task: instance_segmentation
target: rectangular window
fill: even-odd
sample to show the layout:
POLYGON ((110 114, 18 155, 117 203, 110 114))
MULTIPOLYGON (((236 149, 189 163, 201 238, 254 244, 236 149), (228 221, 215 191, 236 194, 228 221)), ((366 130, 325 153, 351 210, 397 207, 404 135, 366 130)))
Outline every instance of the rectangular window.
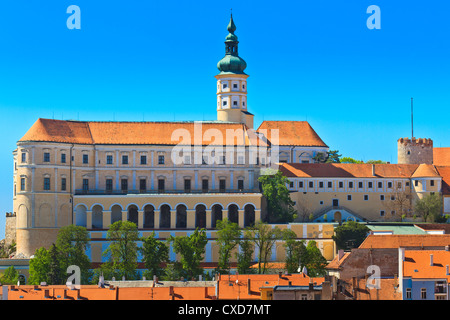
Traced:
POLYGON ((45 177, 44 180, 44 190, 48 190, 46 191, 50 190, 50 179, 49 177, 45 177))
POLYGON ((61 163, 66 163, 66 155, 67 154, 63 153, 61 155, 61 163))
POLYGON ((378 188, 381 188, 379 189, 383 188, 383 183, 382 182, 378 182, 378 188))
POLYGON ((106 191, 108 192, 112 192, 113 188, 113 180, 111 179, 106 179, 106 191))
POLYGON ((238 160, 237 158, 238 161, 238 164, 244 164, 244 156, 238 156, 238 160))
POLYGON ((323 188, 324 186, 324 184, 321 180, 319 183, 319 188, 323 188))
POLYGON ((221 163, 219 163, 225 165, 226 163, 226 156, 221 156, 221 163))
POLYGON ((20 189, 21 191, 25 191, 25 178, 21 178, 20 189))
POLYGON ((435 185, 434 180, 430 180, 430 186, 434 186, 435 185))
POLYGON ((50 162, 50 153, 46 152, 45 151, 43 161, 46 162, 50 162))
POLYGON ((207 165, 208 163, 208 157, 206 156, 202 156, 202 165, 207 165))
POLYGON ((385 200, 385 196, 384 195, 380 195, 380 200, 383 201, 385 200))
POLYGON ((140 164, 142 165, 146 165, 147 163, 147 156, 145 155, 141 155, 140 160, 140 164))
POLYGON ((343 188, 343 182, 341 181, 339 181, 339 188, 343 188))
POLYGON ((165 190, 165 180, 163 179, 158 179, 158 192, 164 192, 165 190))
POLYGON ((122 164, 123 164, 127 165, 128 163, 128 155, 122 155, 122 164))
POLYGON ((352 200, 352 195, 347 195, 347 200, 350 201, 352 200))
POLYGON ((164 165, 165 163, 165 159, 164 155, 159 155, 158 158, 158 164, 160 165, 164 165))
POLYGON ((368 182, 368 187, 369 189, 373 188, 373 183, 372 182, 368 182))
POLYGON ((363 182, 359 182, 358 184, 358 188, 362 189, 363 187, 363 182))
POLYGON ((419 181, 417 180, 415 180, 414 183, 415 186, 418 186, 419 181))
POLYGON ((349 187, 350 189, 353 188, 353 183, 351 180, 349 183, 349 187))
POLYGON ((421 299, 426 299, 427 297, 427 295, 426 288, 421 288, 421 299))
POLYGON ((113 156, 111 155, 107 155, 106 159, 106 163, 109 165, 113 164, 113 156))
POLYGON ((388 188, 392 188, 392 182, 388 182, 387 185, 388 188))
POLYGON ((309 183, 309 188, 314 188, 314 183, 315 182, 311 181, 309 183))
POLYGON ((243 190, 244 188, 244 180, 241 180, 241 179, 237 181, 238 183, 238 188, 239 190, 243 190))
POLYGON ((66 178, 61 178, 61 191, 66 191, 67 189, 67 185, 66 178))
POLYGON ((184 164, 186 165, 190 165, 191 163, 191 158, 188 154, 187 156, 184 156, 184 164))
POLYGON ((121 179, 121 190, 123 191, 127 191, 128 189, 128 179, 121 179))
POLYGON ((382 218, 385 214, 385 211, 383 210, 380 211, 380 215, 382 218))
POLYGON ((411 299, 411 288, 406 288, 406 299, 411 299))
POLYGON ((191 180, 189 179, 185 179, 184 182, 184 191, 188 193, 191 192, 191 180))
POLYGON ((369 200, 369 196, 368 195, 364 195, 364 200, 367 201, 369 200))
POLYGON ((298 186, 300 187, 298 188, 303 188, 303 181, 299 181, 298 186))
POLYGON ((208 192, 209 182, 207 179, 203 179, 202 182, 202 192, 208 192))
POLYGON ((397 187, 399 189, 403 188, 402 187, 402 183, 400 182, 398 182, 397 187))
POLYGON ((332 183, 330 180, 328 183, 328 188, 332 188, 332 183))
POLYGON ((21 162, 24 163, 26 162, 26 153, 22 153, 21 156, 21 162))
POLYGON ((147 189, 146 186, 146 179, 140 179, 139 182, 139 188, 141 192, 146 190, 147 189))
POLYGON ((289 185, 290 188, 294 188, 294 183, 295 182, 291 181, 290 180, 289 185))
POLYGON ((87 179, 83 179, 83 191, 88 191, 89 189, 89 180, 87 179))
POLYGON ((87 154, 83 154, 83 164, 88 164, 88 158, 89 158, 87 154))
POLYGON ((219 179, 219 191, 221 192, 225 192, 226 186, 226 181, 225 179, 221 179, 220 181, 219 179))

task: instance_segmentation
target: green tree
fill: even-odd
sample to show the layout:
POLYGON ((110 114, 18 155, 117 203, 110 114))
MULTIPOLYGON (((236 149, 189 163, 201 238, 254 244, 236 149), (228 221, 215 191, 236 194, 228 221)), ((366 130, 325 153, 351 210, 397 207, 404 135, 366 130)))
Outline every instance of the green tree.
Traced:
POLYGON ((35 251, 34 258, 30 259, 29 266, 29 275, 30 275, 28 283, 34 285, 38 285, 43 282, 49 283, 48 270, 49 272, 51 261, 50 256, 48 250, 42 247, 35 251))
POLYGON ((101 266, 103 267, 100 271, 110 276, 120 279, 124 277, 128 280, 133 280, 138 278, 137 270, 137 256, 138 252, 137 243, 139 239, 137 227, 134 223, 127 221, 117 221, 111 225, 107 233, 107 239, 110 243, 108 247, 103 254, 107 257, 108 261, 101 266))
POLYGON ((353 221, 348 221, 339 226, 335 230, 335 235, 333 235, 333 239, 337 245, 338 249, 348 249, 349 243, 352 243, 352 247, 358 247, 363 242, 367 235, 370 230, 366 225, 353 221))
POLYGON ((296 212, 294 208, 294 202, 291 200, 289 191, 287 187, 289 180, 280 171, 274 172, 268 172, 268 174, 261 175, 258 179, 262 186, 263 195, 267 199, 268 211, 268 223, 284 223, 293 221, 296 216, 296 212))
POLYGON ((190 236, 186 236, 176 237, 170 236, 168 240, 173 244, 173 249, 175 253, 180 254, 180 262, 182 266, 182 269, 187 279, 191 279, 203 273, 200 263, 203 260, 205 252, 205 247, 208 242, 205 229, 198 230, 198 227, 190 236))
POLYGON ((58 252, 58 256, 60 261, 60 272, 61 276, 66 275, 67 268, 72 265, 76 265, 80 268, 81 276, 81 284, 88 284, 92 274, 90 270, 91 266, 90 260, 86 253, 89 246, 90 239, 89 234, 86 228, 80 226, 70 225, 61 228, 58 233, 56 243, 56 248, 58 252))
POLYGON ((52 244, 52 245, 48 251, 50 261, 48 273, 49 284, 55 285, 59 285, 64 284, 64 278, 62 273, 61 262, 62 262, 61 255, 58 249, 55 244, 52 244))
POLYGON ((219 272, 229 273, 230 266, 229 264, 229 260, 231 257, 232 252, 239 244, 242 233, 237 223, 230 222, 226 217, 225 219, 217 221, 217 238, 216 242, 219 247, 219 259, 218 264, 219 272))
POLYGON ((340 157, 343 155, 340 155, 338 150, 331 150, 327 152, 327 157, 325 162, 328 163, 340 163, 340 157))
POLYGON ((253 273, 251 266, 253 262, 254 246, 251 240, 252 236, 251 232, 249 230, 245 230, 242 238, 239 243, 240 250, 236 253, 237 263, 237 269, 240 274, 248 274, 253 273))
POLYGON ((19 274, 15 268, 13 267, 15 266, 9 266, 4 272, 2 276, 0 276, 0 283, 4 285, 16 285, 19 280, 19 274))
POLYGON ((266 269, 266 265, 269 261, 272 251, 272 249, 278 240, 282 239, 282 231, 276 226, 272 228, 272 225, 267 224, 260 221, 258 221, 254 226, 248 229, 250 233, 249 235, 253 243, 258 250, 258 273, 260 274, 265 273, 266 269))
POLYGON ((161 265, 169 260, 169 249, 167 245, 162 241, 156 239, 155 232, 152 232, 149 236, 143 239, 142 248, 139 249, 142 254, 142 261, 144 262, 146 270, 143 275, 147 278, 151 278, 154 276, 161 278, 164 274, 164 269, 161 265))
POLYGON ((442 199, 440 193, 431 193, 421 198, 423 199, 418 199, 415 203, 414 208, 415 212, 422 216, 424 221, 437 222, 445 222, 446 218, 442 216, 442 199))
POLYGON ((369 160, 365 163, 372 164, 386 164, 387 162, 380 160, 369 160))
POLYGON ((354 159, 350 157, 343 157, 340 159, 340 163, 363 163, 363 161, 354 159))
POLYGON ((323 163, 327 160, 328 154, 320 152, 317 152, 315 156, 313 158, 314 162, 317 163, 323 163))
POLYGON ((309 276, 314 277, 325 276, 326 272, 325 268, 327 264, 327 260, 323 256, 318 247, 316 241, 312 240, 307 243, 306 250, 301 256, 301 265, 306 267, 309 276))
POLYGON ((301 266, 301 261, 303 261, 306 253, 306 248, 304 240, 298 241, 296 240, 297 236, 295 232, 289 229, 285 229, 283 232, 284 248, 285 246, 286 257, 285 259, 286 269, 288 273, 295 273, 301 266))

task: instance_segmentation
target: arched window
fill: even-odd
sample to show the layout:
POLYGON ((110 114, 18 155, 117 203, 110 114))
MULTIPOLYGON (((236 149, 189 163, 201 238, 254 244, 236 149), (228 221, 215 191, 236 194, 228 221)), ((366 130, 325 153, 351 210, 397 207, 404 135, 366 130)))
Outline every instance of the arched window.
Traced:
POLYGON ((171 218, 170 207, 167 205, 162 205, 160 209, 160 228, 170 228, 171 224, 171 218))
POLYGON ((206 207, 203 205, 201 204, 196 206, 195 219, 195 227, 198 228, 206 228, 206 207))
POLYGON ((95 229, 102 229, 103 227, 103 210, 101 206, 99 205, 97 205, 93 207, 92 212, 92 228, 95 229))
POLYGON ((251 204, 247 204, 244 208, 244 227, 248 227, 254 225, 255 221, 255 207, 251 204))
POLYGON ((146 205, 144 208, 144 228, 154 228, 154 207, 151 205, 146 205))
POLYGON ((128 208, 127 220, 137 225, 135 226, 138 226, 138 208, 134 205, 130 205, 128 208))
POLYGON ((87 227, 87 217, 86 213, 87 209, 84 205, 78 205, 76 209, 76 225, 78 226, 87 227))
POLYGON ((176 228, 186 228, 187 224, 187 207, 184 205, 181 204, 177 206, 176 211, 176 228))
POLYGON ((115 223, 115 222, 123 220, 122 219, 122 208, 118 205, 114 205, 111 209, 111 224, 115 223))
POLYGON ((219 204, 215 204, 212 208, 211 212, 212 218, 212 228, 216 228, 217 222, 218 220, 222 220, 223 218, 223 207, 219 204))
POLYGON ((237 205, 233 204, 232 204, 228 206, 228 219, 230 222, 239 223, 239 216, 238 209, 237 205))

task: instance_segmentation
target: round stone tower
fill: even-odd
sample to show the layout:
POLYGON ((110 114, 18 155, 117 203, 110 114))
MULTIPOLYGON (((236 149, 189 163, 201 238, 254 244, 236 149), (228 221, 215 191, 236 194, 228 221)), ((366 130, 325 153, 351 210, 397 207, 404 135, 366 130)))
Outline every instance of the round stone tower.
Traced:
POLYGON ((413 137, 412 139, 408 138, 400 138, 397 143, 398 145, 398 164, 433 164, 433 141, 430 139, 423 139, 421 138, 417 139, 413 137))

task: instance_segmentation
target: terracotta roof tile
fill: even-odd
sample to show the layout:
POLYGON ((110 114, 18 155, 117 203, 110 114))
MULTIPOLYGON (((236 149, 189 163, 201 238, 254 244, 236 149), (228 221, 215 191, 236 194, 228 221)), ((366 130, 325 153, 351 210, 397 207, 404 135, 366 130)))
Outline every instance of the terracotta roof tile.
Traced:
POLYGON ((267 144, 255 134, 242 124, 216 121, 208 122, 95 122, 69 121, 59 120, 39 119, 18 142, 29 141, 58 142, 66 143, 87 144, 139 145, 175 145, 179 144, 202 145, 257 145, 263 146, 267 144), (221 136, 222 139, 214 139, 221 136))
POLYGON ((434 166, 429 164, 420 164, 416 170, 413 174, 412 177, 439 177, 439 175, 434 166))
POLYGON ((340 163, 283 163, 279 169, 288 177, 345 177, 366 178, 370 177, 391 178, 409 178, 411 176, 418 166, 414 164, 365 164, 340 163), (375 177, 372 173, 372 165, 375 169, 375 177))
POLYGON ((442 250, 405 250, 405 259, 403 265, 403 276, 420 279, 446 279, 450 282, 450 275, 446 275, 446 266, 450 264, 450 251, 442 250), (433 266, 431 263, 431 254, 433 257, 433 266))
POLYGON ((436 166, 436 168, 439 174, 442 178, 442 193, 445 195, 450 195, 450 166, 436 166))
POLYGON ((411 247, 444 247, 450 244, 450 234, 437 235, 435 234, 424 234, 420 235, 416 234, 408 235, 400 234, 402 235, 376 235, 372 234, 367 237, 359 247, 360 248, 388 248, 411 247))
POLYGON ((275 144, 276 136, 271 134, 271 129, 278 129, 279 146, 313 146, 328 147, 310 125, 307 121, 264 121, 257 130, 259 132, 263 132, 263 130, 267 130, 267 136, 271 143, 275 144))
POLYGON ((439 166, 450 166, 450 147, 447 147, 443 148, 433 148, 433 164, 439 166))

